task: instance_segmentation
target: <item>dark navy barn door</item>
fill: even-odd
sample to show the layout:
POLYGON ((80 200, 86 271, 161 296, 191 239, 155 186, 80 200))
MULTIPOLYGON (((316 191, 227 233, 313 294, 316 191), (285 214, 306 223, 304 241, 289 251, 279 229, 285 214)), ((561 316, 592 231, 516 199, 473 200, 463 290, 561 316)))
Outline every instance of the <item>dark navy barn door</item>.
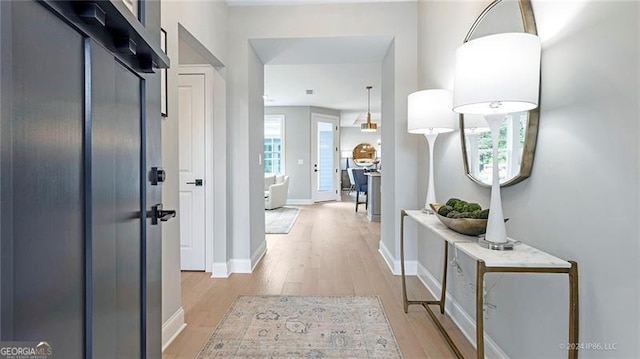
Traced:
MULTIPOLYGON (((150 168, 161 166, 160 148, 159 75, 150 71, 157 63, 151 58, 113 50, 124 30, 113 23, 98 31, 90 22, 74 23, 80 2, 51 2, 14 1, 0 3, 1 44, 0 49, 0 200, 0 340, 5 341, 48 341, 56 358, 161 358, 161 231, 148 217, 152 206, 161 202, 161 186, 149 183, 150 168)), ((159 35, 159 4, 140 7, 151 30, 159 35)), ((117 12, 119 8, 110 2, 96 2, 117 12)), ((139 35, 147 40, 150 34, 139 35)))
POLYGON ((94 342, 93 351, 96 357, 113 358, 139 357, 141 352, 141 225, 141 193, 140 178, 141 136, 140 117, 141 113, 140 78, 114 61, 113 56, 98 45, 92 44, 90 53, 92 66, 92 118, 91 145, 92 151, 92 253, 93 321, 92 326, 94 342))

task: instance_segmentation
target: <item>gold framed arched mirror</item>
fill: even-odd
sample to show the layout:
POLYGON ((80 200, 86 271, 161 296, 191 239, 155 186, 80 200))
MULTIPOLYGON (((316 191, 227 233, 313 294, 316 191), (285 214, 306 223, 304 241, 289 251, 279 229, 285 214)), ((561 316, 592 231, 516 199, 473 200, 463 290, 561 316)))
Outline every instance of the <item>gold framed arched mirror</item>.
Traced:
POLYGON ((361 143, 354 147, 352 152, 353 160, 356 165, 364 167, 367 167, 375 164, 376 156, 376 150, 374 146, 368 143, 361 143))
MULTIPOLYGON (((529 177, 532 169, 535 151, 538 129, 539 112, 537 108, 530 111, 510 114, 506 117, 501 126, 498 146, 499 154, 499 167, 500 185, 504 187, 513 185, 529 177)), ((532 7, 530 0, 495 0, 488 5, 478 17, 469 30, 464 42, 480 37, 498 33, 523 32, 538 35, 532 7)), ((463 161, 466 175, 473 181, 483 186, 490 187, 492 182, 492 139, 486 122, 482 116, 461 115, 459 117, 463 161)))

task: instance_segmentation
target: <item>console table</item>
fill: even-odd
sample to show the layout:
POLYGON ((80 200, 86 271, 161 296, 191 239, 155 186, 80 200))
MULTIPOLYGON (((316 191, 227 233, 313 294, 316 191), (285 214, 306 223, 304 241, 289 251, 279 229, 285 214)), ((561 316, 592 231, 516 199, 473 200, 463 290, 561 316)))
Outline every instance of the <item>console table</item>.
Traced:
POLYGON ((401 210, 400 245, 403 303, 405 314, 409 305, 420 305, 424 307, 455 354, 459 358, 463 358, 461 353, 429 306, 434 304, 439 307, 440 313, 444 314, 446 293, 448 258, 448 248, 450 244, 472 258, 477 261, 476 286, 476 328, 477 358, 484 358, 484 329, 483 294, 484 274, 489 273, 557 273, 568 274, 569 284, 569 310, 568 359, 576 359, 578 353, 577 348, 578 338, 579 319, 578 314, 578 266, 576 262, 563 260, 525 244, 518 244, 513 251, 495 251, 478 246, 476 237, 462 235, 451 230, 439 221, 435 215, 424 213, 420 210, 401 210), (430 230, 444 240, 444 264, 440 300, 408 300, 407 296, 404 259, 404 220, 407 215, 420 225, 430 230))

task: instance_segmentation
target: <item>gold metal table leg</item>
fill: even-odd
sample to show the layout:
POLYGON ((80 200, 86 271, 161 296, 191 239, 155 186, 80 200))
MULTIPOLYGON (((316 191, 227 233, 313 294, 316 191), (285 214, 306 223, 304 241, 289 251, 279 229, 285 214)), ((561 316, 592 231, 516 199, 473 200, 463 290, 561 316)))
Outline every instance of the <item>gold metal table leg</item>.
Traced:
MULTIPOLYGON (((476 278, 476 347, 478 359, 484 359, 484 274, 489 273, 563 273, 569 275, 569 344, 568 359, 577 359, 578 355, 577 344, 579 340, 579 303, 578 280, 578 264, 574 261, 568 261, 571 265, 570 269, 564 268, 514 267, 487 267, 484 261, 478 259, 476 278)), ((407 296, 405 267, 404 260, 404 224, 407 214, 405 210, 401 210, 400 239, 401 273, 402 277, 403 307, 406 314, 408 310, 408 306, 416 304, 423 306, 458 359, 464 358, 461 353, 444 328, 429 305, 439 305, 441 315, 445 313, 445 308, 448 262, 448 242, 444 242, 444 264, 440 299, 431 301, 415 300, 408 300, 407 296)))
POLYGON ((484 261, 478 259, 477 263, 476 292, 476 340, 477 358, 484 359, 484 329, 483 325, 484 317, 483 305, 484 289, 484 276, 486 269, 484 261))
POLYGON ((444 315, 445 308, 447 272, 448 252, 448 245, 446 241, 444 243, 444 264, 441 291, 441 295, 439 300, 431 300, 427 301, 421 300, 408 300, 406 286, 406 277, 404 261, 404 220, 407 215, 405 210, 401 210, 400 239, 401 272, 403 296, 403 306, 405 313, 408 313, 408 305, 422 305, 425 309, 444 338, 458 359, 462 359, 464 358, 462 354, 455 344, 438 318, 429 306, 432 305, 438 305, 440 309, 440 313, 444 315))
POLYGON ((568 274, 569 278, 569 316, 568 359, 577 359, 578 355, 577 343, 579 342, 579 307, 578 284, 578 264, 574 261, 569 261, 572 267, 568 268, 552 267, 548 268, 544 267, 486 267, 485 263, 479 260, 477 264, 477 272, 476 285, 477 289, 476 296, 476 319, 477 331, 476 335, 477 343, 477 358, 484 358, 483 308, 483 282, 484 274, 489 273, 547 273, 568 274))
POLYGON ((400 235, 400 255, 402 284, 403 304, 404 312, 408 314, 408 305, 409 305, 407 296, 406 283, 405 271, 404 254, 404 220, 407 215, 405 210, 403 208, 401 211, 400 235))
POLYGON ((441 283, 442 283, 441 288, 441 293, 439 307, 440 305, 440 313, 443 314, 445 313, 445 305, 446 295, 447 281, 448 259, 448 242, 444 241, 444 256, 443 275, 441 283))
POLYGON ((574 261, 568 261, 571 263, 571 267, 569 271, 569 345, 568 359, 577 359, 578 355, 579 327, 579 314, 578 279, 578 264, 574 261))

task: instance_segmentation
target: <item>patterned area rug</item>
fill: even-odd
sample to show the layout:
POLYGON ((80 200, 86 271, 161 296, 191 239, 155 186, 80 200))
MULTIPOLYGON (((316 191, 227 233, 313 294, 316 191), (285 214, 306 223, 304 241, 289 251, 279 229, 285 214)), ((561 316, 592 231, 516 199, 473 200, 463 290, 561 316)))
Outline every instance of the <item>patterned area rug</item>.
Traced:
POLYGON ((293 207, 281 207, 276 209, 270 210, 265 210, 265 233, 270 234, 285 234, 289 233, 295 222, 301 209, 293 207))
POLYGON ((301 296, 240 296, 226 314, 200 353, 197 359, 222 358, 294 358, 317 359, 344 358, 403 358, 378 296, 305 297, 301 296))

